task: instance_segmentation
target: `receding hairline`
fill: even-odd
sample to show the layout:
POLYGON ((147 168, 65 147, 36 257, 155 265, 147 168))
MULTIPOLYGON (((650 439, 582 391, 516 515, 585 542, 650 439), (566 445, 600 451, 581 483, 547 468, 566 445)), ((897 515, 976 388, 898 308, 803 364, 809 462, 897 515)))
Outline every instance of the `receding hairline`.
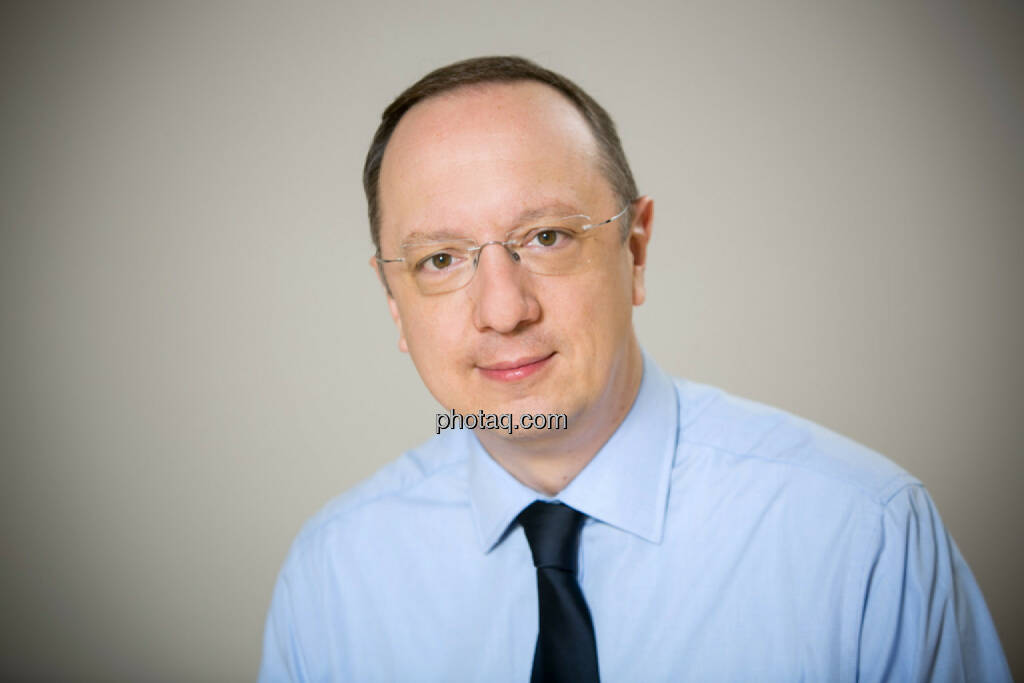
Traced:
MULTIPOLYGON (((392 135, 406 113, 417 105, 441 95, 474 86, 484 87, 501 84, 514 84, 525 81, 534 81, 552 88, 561 93, 574 107, 583 118, 598 144, 598 171, 612 187, 614 193, 624 202, 632 202, 637 196, 637 186, 612 117, 591 95, 569 78, 518 55, 489 55, 460 60, 433 70, 400 93, 383 111, 380 122, 374 134, 363 165, 362 179, 366 197, 371 239, 379 258, 381 221, 380 182, 381 165, 392 135)), ((621 240, 626 241, 631 219, 628 211, 620 229, 621 240)), ((386 279, 382 277, 386 289, 390 295, 386 279)))
POLYGON ((400 135, 400 131, 408 128, 410 114, 415 120, 415 112, 422 112, 425 105, 442 101, 452 101, 471 95, 484 95, 489 92, 520 88, 534 89, 534 85, 540 88, 539 92, 553 93, 562 104, 564 109, 572 112, 571 116, 585 133, 587 147, 586 153, 596 165, 595 169, 604 180, 613 194, 617 194, 615 186, 608 169, 609 161, 597 134, 584 114, 573 100, 556 87, 539 80, 525 76, 514 80, 499 80, 485 81, 462 84, 427 96, 419 100, 404 112, 389 136, 379 162, 377 191, 377 207, 378 231, 386 222, 383 197, 383 183, 385 164, 396 137, 400 135))

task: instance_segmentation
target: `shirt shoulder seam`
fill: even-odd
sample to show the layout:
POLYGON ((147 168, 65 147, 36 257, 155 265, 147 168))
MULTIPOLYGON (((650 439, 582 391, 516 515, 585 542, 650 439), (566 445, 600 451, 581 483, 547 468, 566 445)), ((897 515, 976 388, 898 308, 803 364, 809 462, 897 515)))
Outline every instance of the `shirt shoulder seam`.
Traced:
MULTIPOLYGON (((352 501, 346 504, 340 504, 337 509, 325 515, 314 524, 303 529, 298 536, 298 541, 320 532, 325 528, 364 507, 389 497, 399 496, 425 483, 434 477, 463 464, 469 456, 463 455, 453 461, 440 465, 412 481, 404 482, 397 485, 352 501)), ((352 493, 361 486, 369 483, 375 475, 350 489, 348 493, 352 493)), ((325 508, 332 505, 334 501, 326 503, 325 508)), ((313 519, 321 516, 322 512, 315 515, 313 519)), ((344 497, 348 494, 344 493, 340 497, 344 497)), ((403 456, 409 455, 407 451, 403 456)))
MULTIPOLYGON (((697 440, 681 435, 681 443, 713 449, 718 452, 738 458, 750 458, 783 466, 787 466, 803 470, 824 478, 846 485, 859 491, 883 509, 899 491, 909 485, 922 485, 914 476, 906 472, 899 472, 894 474, 879 487, 870 487, 854 479, 826 472, 819 468, 799 463, 791 462, 772 457, 768 457, 749 452, 740 453, 723 447, 721 445, 697 440)), ((766 438, 766 433, 759 442, 766 438)))

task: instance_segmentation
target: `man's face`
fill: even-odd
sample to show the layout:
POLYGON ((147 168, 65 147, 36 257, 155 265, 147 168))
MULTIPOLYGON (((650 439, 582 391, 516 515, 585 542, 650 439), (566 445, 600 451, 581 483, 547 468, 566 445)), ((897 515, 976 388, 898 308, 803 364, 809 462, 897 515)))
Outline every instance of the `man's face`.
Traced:
MULTIPOLYGON (((423 296, 400 263, 381 265, 391 289, 389 304, 399 331, 399 348, 408 351, 428 389, 445 408, 464 413, 566 413, 571 427, 576 418, 601 419, 602 413, 621 409, 623 383, 639 356, 632 328, 631 307, 643 300, 642 265, 647 229, 638 229, 623 245, 619 221, 597 229, 588 248, 595 258, 582 271, 554 276, 530 273, 497 244, 482 249, 474 279, 456 292, 423 296)), ((599 166, 597 143, 579 112, 555 90, 533 81, 461 89, 417 104, 400 121, 385 151, 380 175, 381 249, 383 258, 395 258, 411 234, 443 231, 483 242, 503 239, 508 231, 522 225, 523 216, 550 207, 558 215, 586 214, 599 223, 622 210, 599 166)), ((512 437, 529 438, 522 430, 512 437)))

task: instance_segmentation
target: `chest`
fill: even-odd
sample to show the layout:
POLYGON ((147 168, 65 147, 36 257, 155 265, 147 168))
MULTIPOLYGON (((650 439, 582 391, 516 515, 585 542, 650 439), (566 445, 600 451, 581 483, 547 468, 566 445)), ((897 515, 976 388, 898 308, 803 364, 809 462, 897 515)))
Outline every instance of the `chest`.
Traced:
MULTIPOLYGON (((831 561, 808 561, 801 548, 753 537, 726 543, 723 539, 667 538, 663 544, 652 544, 632 536, 588 528, 581 545, 580 583, 593 617, 602 681, 669 680, 843 680, 851 675, 856 625, 850 607, 856 601, 843 548, 837 548, 831 561)), ((339 571, 324 593, 325 632, 330 633, 319 666, 329 680, 529 680, 538 623, 536 577, 525 539, 512 535, 488 554, 434 547, 445 552, 414 552, 412 548, 396 549, 369 566, 339 571)))

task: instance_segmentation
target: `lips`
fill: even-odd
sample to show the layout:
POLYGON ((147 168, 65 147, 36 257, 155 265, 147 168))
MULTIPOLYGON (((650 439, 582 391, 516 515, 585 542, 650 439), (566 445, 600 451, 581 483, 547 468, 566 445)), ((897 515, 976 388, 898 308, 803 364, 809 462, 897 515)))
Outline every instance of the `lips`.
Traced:
POLYGON ((480 365, 481 370, 508 370, 523 367, 545 359, 553 355, 552 353, 528 357, 522 357, 514 360, 499 362, 488 365, 480 365))
POLYGON ((554 356, 554 352, 546 354, 523 357, 510 360, 491 363, 477 366, 481 373, 487 378, 504 382, 521 380, 538 372, 548 365, 550 359, 554 356))

